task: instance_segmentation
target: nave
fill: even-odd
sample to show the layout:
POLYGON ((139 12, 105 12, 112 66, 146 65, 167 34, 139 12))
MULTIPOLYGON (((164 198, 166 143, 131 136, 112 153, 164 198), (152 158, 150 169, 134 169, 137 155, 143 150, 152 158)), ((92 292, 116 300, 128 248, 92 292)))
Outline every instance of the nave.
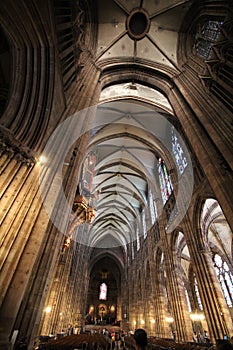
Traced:
MULTIPOLYGON (((212 346, 233 336, 233 125, 233 36, 233 0, 1 0, 0 13, 0 281, 0 350, 15 350, 21 341, 28 350, 33 350, 35 339, 67 334, 72 326, 78 336, 86 326, 118 326, 128 333, 142 327, 155 343, 151 346, 178 347, 201 340, 207 333, 212 346)), ((72 334, 53 341, 67 341, 72 334)))

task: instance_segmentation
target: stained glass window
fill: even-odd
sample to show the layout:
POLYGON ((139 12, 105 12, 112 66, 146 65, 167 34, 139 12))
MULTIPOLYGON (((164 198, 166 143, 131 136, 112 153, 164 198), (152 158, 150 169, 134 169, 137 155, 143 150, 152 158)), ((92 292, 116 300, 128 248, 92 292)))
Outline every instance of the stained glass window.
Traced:
POLYGON ((195 292, 198 305, 200 310, 203 310, 203 306, 201 300, 199 292, 198 285, 196 278, 195 276, 194 278, 194 288, 195 292))
POLYGON ((233 276, 226 262, 222 259, 220 255, 216 254, 215 254, 213 258, 215 270, 216 272, 222 288, 223 293, 227 303, 228 307, 232 307, 233 305, 233 276))
POLYGON ((196 34, 195 47, 196 53, 201 57, 207 60, 210 56, 213 42, 214 43, 215 43, 220 33, 220 28, 223 23, 222 21, 212 20, 206 20, 203 24, 199 24, 199 26, 196 34))
POLYGON ((168 174, 166 166, 164 162, 160 157, 159 159, 158 169, 159 175, 159 180, 162 197, 163 203, 164 204, 166 203, 173 190, 172 181, 171 183, 170 175, 168 174))
POLYGON ((137 241, 137 252, 140 248, 140 241, 139 232, 139 228, 137 227, 136 235, 137 241))
POLYGON ((106 283, 102 283, 100 286, 99 299, 100 300, 107 300, 107 287, 106 283))
POLYGON ((174 127, 172 127, 172 151, 174 155, 176 162, 180 173, 181 175, 184 171, 184 170, 188 164, 183 150, 180 144, 179 139, 174 127))
POLYGON ((89 153, 84 163, 82 175, 82 187, 83 191, 90 193, 91 193, 92 189, 92 185, 94 174, 95 167, 96 163, 96 155, 93 153, 89 153))

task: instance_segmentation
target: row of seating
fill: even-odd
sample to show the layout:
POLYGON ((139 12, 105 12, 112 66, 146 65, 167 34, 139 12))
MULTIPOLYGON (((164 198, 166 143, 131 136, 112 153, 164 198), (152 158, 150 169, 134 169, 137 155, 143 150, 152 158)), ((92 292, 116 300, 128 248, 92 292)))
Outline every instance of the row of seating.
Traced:
MULTIPOLYGON (((73 350, 77 349, 88 350, 110 350, 112 346, 110 339, 99 333, 93 334, 86 334, 72 335, 64 337, 60 339, 50 341, 46 343, 38 345, 40 350, 73 350)), ((165 339, 154 337, 148 337, 148 350, 207 350, 211 350, 213 344, 182 343, 178 343, 171 339, 165 339)), ((135 342, 133 336, 128 336, 124 338, 125 343, 125 347, 130 350, 135 350, 135 342)))
POLYGON ((172 339, 163 339, 155 337, 150 337, 149 339, 149 343, 152 347, 153 350, 153 346, 160 346, 162 349, 162 347, 166 349, 185 350, 203 350, 207 349, 210 350, 212 346, 212 344, 202 343, 187 342, 183 343, 176 342, 172 339))
POLYGON ((96 350, 100 348, 104 350, 109 348, 110 342, 101 334, 96 333, 98 334, 81 334, 77 335, 75 334, 68 336, 66 336, 60 339, 54 340, 52 340, 46 343, 42 344, 39 345, 39 349, 42 350, 72 350, 76 349, 91 350, 96 350))
MULTIPOLYGON (((166 349, 173 350, 206 350, 206 349, 210 350, 213 346, 212 344, 207 344, 205 343, 201 344, 189 342, 190 343, 181 343, 177 342, 172 339, 166 339, 154 337, 149 337, 148 340, 148 350, 168 350, 166 349)), ((125 339, 125 343, 126 347, 132 350, 135 348, 135 343, 133 337, 126 337, 125 339)))

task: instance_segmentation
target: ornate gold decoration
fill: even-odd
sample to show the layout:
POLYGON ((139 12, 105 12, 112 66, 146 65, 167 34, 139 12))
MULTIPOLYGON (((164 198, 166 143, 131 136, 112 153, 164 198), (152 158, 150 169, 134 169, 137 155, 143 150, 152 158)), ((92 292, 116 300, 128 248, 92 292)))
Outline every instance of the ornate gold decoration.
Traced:
POLYGON ((78 195, 75 199, 73 204, 72 213, 70 217, 70 221, 68 227, 67 234, 63 245, 62 252, 64 252, 70 245, 72 232, 80 225, 85 223, 86 221, 89 225, 90 224, 92 223, 96 215, 96 211, 93 206, 89 206, 88 201, 84 196, 78 195))

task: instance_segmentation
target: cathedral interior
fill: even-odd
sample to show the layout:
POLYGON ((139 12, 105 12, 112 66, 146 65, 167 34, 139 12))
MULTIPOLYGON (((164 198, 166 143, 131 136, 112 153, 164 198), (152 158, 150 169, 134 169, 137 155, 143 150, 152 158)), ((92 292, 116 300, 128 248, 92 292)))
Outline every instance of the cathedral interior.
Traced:
POLYGON ((211 342, 233 336, 233 179, 232 175, 233 157, 233 1, 228 0, 2 0, 0 8, 0 152, 1 175, 0 238, 0 349, 13 349, 18 339, 27 337, 29 350, 38 336, 58 334, 72 325, 78 333, 87 325, 117 325, 127 331, 144 328, 148 335, 160 338, 170 338, 176 333, 176 341, 193 342, 193 332, 208 332, 211 342))

